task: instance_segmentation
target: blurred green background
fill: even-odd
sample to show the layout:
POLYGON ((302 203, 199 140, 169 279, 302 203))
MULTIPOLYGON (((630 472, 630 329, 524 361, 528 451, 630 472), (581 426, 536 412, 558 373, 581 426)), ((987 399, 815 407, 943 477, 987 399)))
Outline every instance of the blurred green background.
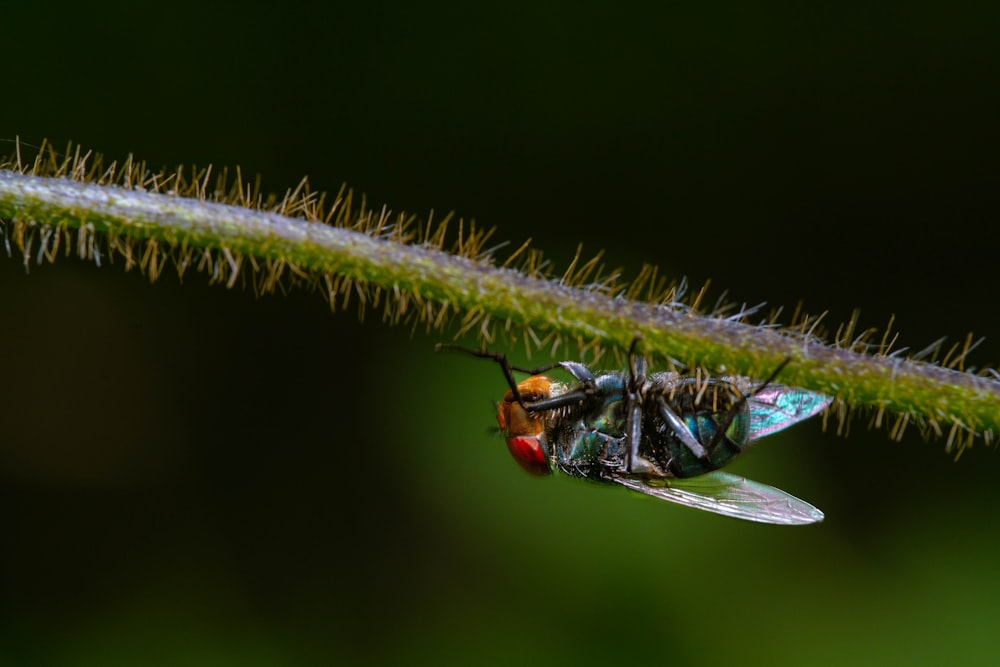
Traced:
MULTIPOLYGON (((827 511, 819 527, 788 529, 746 524, 569 480, 537 480, 520 473, 491 427, 503 380, 491 364, 431 351, 439 338, 329 310, 315 293, 262 298, 167 275, 158 282, 69 259, 25 273, 18 259, 1 258, 0 346, 0 663, 13 665, 618 664, 996 664, 1000 585, 996 572, 999 458, 979 445, 958 462, 912 432, 899 444, 858 424, 846 439, 808 423, 768 440, 731 470, 786 489, 827 511)), ((264 176, 265 190, 283 191, 308 174, 315 188, 336 190, 344 181, 392 209, 473 217, 516 245, 529 236, 562 268, 580 242, 632 276, 645 261, 740 301, 829 311, 834 326, 860 306, 862 326, 883 326, 894 313, 902 344, 918 350, 941 336, 987 335, 971 361, 980 367, 1000 360, 997 311, 998 9, 989 3, 747 5, 738 3, 659 8, 595 3, 413 4, 174 4, 9 3, 3 8, 5 101, 0 110, 0 139, 75 141, 118 159, 131 152, 155 165, 237 165, 264 176)))

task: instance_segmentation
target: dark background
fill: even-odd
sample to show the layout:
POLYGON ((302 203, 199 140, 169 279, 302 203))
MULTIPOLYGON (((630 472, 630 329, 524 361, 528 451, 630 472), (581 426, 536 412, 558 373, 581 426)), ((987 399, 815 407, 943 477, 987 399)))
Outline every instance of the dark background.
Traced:
MULTIPOLYGON (((925 443, 913 432, 899 444, 858 424, 846 439, 807 423, 767 443, 732 469, 806 498, 827 511, 825 524, 798 530, 746 524, 567 480, 534 480, 516 470, 490 425, 503 380, 490 364, 431 351, 440 338, 330 311, 315 293, 262 298, 166 274, 159 282, 66 258, 26 274, 18 259, 0 258, 0 374, 0 663, 16 665, 611 664, 995 664, 1000 581, 996 574, 999 459, 980 445, 954 463, 940 442, 925 443)), ((264 189, 282 192, 308 174, 315 188, 336 190, 343 181, 396 210, 470 216, 517 245, 528 236, 563 268, 580 242, 632 276, 645 261, 740 302, 806 307, 836 325, 860 307, 862 326, 883 326, 894 313, 902 344, 918 350, 941 336, 987 335, 970 361, 980 367, 1000 360, 997 311, 998 14, 990 3, 768 6, 721 3, 684 10, 582 3, 477 5, 294 4, 212 6, 177 2, 166 5, 21 3, 3 8, 4 68, 0 140, 79 142, 115 160, 131 152, 154 165, 237 165, 264 176, 264 189)))

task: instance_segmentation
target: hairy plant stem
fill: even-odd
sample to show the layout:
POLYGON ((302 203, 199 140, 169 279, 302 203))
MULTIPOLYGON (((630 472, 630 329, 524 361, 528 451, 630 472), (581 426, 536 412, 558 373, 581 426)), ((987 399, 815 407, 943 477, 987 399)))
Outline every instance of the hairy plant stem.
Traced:
MULTIPOLYGON (((53 251, 51 243, 27 247, 15 228, 55 230, 56 237, 63 233, 69 251, 70 229, 83 234, 101 233, 152 242, 165 249, 210 248, 232 264, 231 285, 242 260, 283 262, 318 276, 335 275, 381 288, 388 299, 402 293, 417 304, 434 303, 477 315, 475 322, 488 338, 494 324, 508 322, 529 332, 540 329, 596 346, 626 349, 637 335, 645 351, 731 373, 761 377, 790 357, 780 382, 836 396, 846 406, 869 406, 881 418, 883 410, 901 414, 900 424, 913 419, 963 446, 975 431, 988 436, 1000 426, 1000 381, 894 356, 865 354, 773 328, 756 326, 732 319, 698 315, 686 309, 632 300, 606 291, 575 287, 495 265, 490 261, 451 254, 430 245, 407 244, 363 232, 236 206, 118 187, 0 170, 0 220, 6 220, 4 243, 20 246, 27 267, 34 251, 41 257, 53 251)), ((78 252, 83 256, 83 236, 78 238, 78 252)))

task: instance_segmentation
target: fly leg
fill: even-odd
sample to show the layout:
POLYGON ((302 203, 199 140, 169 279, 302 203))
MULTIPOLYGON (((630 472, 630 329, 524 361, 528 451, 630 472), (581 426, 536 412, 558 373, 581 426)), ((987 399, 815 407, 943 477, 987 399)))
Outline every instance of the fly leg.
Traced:
POLYGON ((667 423, 680 441, 698 460, 707 460, 709 456, 709 451, 714 449, 719 431, 707 449, 699 442, 685 422, 670 408, 665 398, 661 395, 657 397, 659 413, 667 423))
POLYGON ((640 474, 661 477, 668 476, 657 465, 639 453, 639 448, 642 441, 642 432, 644 393, 646 382, 647 363, 644 357, 634 352, 639 340, 635 338, 630 346, 629 355, 629 380, 626 390, 626 402, 625 453, 626 453, 625 468, 627 474, 640 474))
POLYGON ((513 375, 513 371, 523 372, 533 376, 563 366, 559 361, 533 369, 528 369, 511 365, 505 355, 501 353, 491 352, 484 349, 477 350, 457 345, 439 343, 435 347, 435 351, 452 350, 461 351, 476 357, 490 359, 499 364, 515 400, 524 410, 529 410, 529 406, 525 404, 518 389, 516 380, 513 375))
POLYGON ((515 401, 527 412, 541 412, 568 407, 580 408, 594 399, 596 388, 595 378, 591 370, 582 363, 570 361, 555 362, 535 368, 527 368, 511 365, 504 354, 481 349, 477 350, 456 345, 439 343, 435 347, 435 351, 450 350, 461 351, 476 357, 490 359, 496 362, 501 368, 515 401), (514 370, 534 376, 559 367, 571 375, 579 382, 575 388, 558 396, 526 404, 513 375, 514 370))

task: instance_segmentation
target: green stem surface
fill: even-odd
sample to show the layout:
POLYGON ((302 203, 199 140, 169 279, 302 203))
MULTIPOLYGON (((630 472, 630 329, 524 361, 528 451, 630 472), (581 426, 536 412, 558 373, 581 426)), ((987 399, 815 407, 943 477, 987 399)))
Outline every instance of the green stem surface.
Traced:
MULTIPOLYGON (((410 245, 348 229, 221 203, 0 170, 0 219, 48 229, 81 229, 153 241, 171 248, 209 248, 234 261, 239 257, 281 261, 318 275, 333 274, 383 288, 386 294, 406 293, 418 301, 452 305, 457 310, 482 314, 484 324, 503 322, 624 350, 639 335, 645 351, 731 373, 761 377, 789 357, 791 361, 781 374, 781 382, 835 396, 848 406, 869 406, 879 414, 886 409, 923 424, 960 441, 973 432, 991 432, 1000 427, 1000 381, 899 357, 865 354, 821 343, 810 337, 640 301, 531 276, 514 269, 497 267, 491 262, 454 255, 427 245, 410 245)), ((5 241, 10 245, 12 228, 8 221, 5 241)))

